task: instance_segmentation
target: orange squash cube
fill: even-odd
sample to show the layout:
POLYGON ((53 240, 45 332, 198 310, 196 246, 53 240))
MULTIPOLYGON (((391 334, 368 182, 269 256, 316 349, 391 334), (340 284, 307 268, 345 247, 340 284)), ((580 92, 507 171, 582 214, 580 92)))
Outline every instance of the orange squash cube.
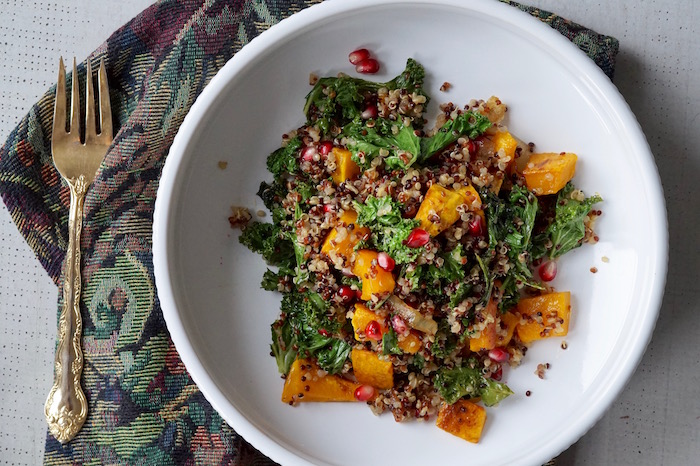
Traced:
POLYGON ((335 147, 332 150, 336 160, 336 168, 331 176, 336 185, 349 180, 353 179, 359 175, 361 171, 359 166, 352 160, 352 153, 346 149, 335 147))
POLYGON ((516 329, 518 336, 522 342, 526 343, 550 337, 563 336, 567 335, 570 319, 570 292, 555 292, 531 298, 522 299, 518 304, 517 308, 522 318, 516 329))
POLYGON ((384 319, 361 303, 356 303, 354 307, 354 311, 352 319, 352 324, 354 331, 355 339, 359 341, 365 341, 366 339, 364 333, 367 326, 370 322, 375 321, 379 323, 382 335, 383 335, 386 330, 384 323, 384 319))
POLYGON ((443 231, 451 226, 460 218, 460 213, 456 210, 459 205, 465 204, 471 209, 477 209, 481 207, 481 200, 477 192, 471 185, 463 187, 458 192, 433 183, 428 190, 423 200, 415 217, 421 222, 420 227, 426 231, 432 236, 436 236, 443 231))
POLYGON ((416 354, 420 350, 422 346, 422 342, 420 337, 414 332, 411 332, 404 336, 398 336, 398 345, 401 350, 405 353, 410 354, 416 354))
POLYGON ((355 247, 361 240, 366 235, 370 233, 369 229, 365 227, 361 227, 355 224, 357 217, 357 213, 353 210, 349 210, 343 212, 340 216, 338 225, 329 232, 322 245, 321 252, 328 256, 333 260, 334 256, 344 258, 344 263, 349 264, 355 247), (351 225, 354 225, 352 229, 347 228, 351 225))
POLYGON ((281 401, 285 403, 296 402, 317 402, 340 401, 356 401, 354 394, 359 384, 335 375, 325 373, 312 361, 305 359, 296 359, 292 365, 284 384, 281 401))
POLYGON ((351 272, 360 279, 362 283, 362 290, 361 299, 367 301, 371 299, 372 295, 384 296, 393 292, 395 285, 395 281, 391 272, 388 272, 378 266, 377 260, 378 254, 376 251, 368 250, 359 250, 356 254, 355 261, 351 272))
POLYGON ((527 187, 537 195, 554 194, 560 191, 574 176, 577 159, 576 153, 540 153, 532 154, 523 171, 527 187))
POLYGON ((478 443, 484 426, 486 421, 486 410, 481 406, 466 400, 459 400, 452 405, 444 404, 439 408, 436 425, 441 429, 456 436, 473 443, 478 443))
POLYGON ((516 315, 509 311, 501 315, 501 320, 502 324, 505 324, 506 336, 498 335, 498 342, 497 346, 503 347, 508 345, 512 339, 516 327, 521 320, 516 315))
POLYGON ((393 367, 391 362, 379 359, 378 355, 371 351, 360 349, 353 349, 351 353, 351 357, 354 373, 357 379, 361 384, 370 385, 378 389, 391 389, 393 386, 393 367))
POLYGON ((498 306, 492 298, 482 313, 485 319, 486 324, 479 335, 469 340, 469 347, 472 352, 476 352, 484 350, 490 350, 496 347, 499 343, 498 326, 500 322, 499 315, 498 306))
POLYGON ((500 131, 491 136, 491 140, 494 145, 494 151, 497 152, 503 150, 506 156, 510 156, 512 162, 515 157, 515 151, 517 147, 517 140, 507 131, 500 131))

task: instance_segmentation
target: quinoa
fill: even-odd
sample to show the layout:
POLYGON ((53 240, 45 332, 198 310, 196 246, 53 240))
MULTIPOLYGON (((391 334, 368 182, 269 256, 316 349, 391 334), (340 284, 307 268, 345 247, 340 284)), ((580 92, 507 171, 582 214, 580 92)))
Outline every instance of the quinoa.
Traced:
MULTIPOLYGON (((285 380, 282 400, 291 405, 317 400, 318 381, 335 376, 337 384, 355 388, 355 398, 365 402, 375 414, 390 412, 396 421, 433 419, 441 408, 459 399, 497 402, 512 393, 503 380, 526 356, 528 345, 521 338, 521 328, 537 328, 539 338, 565 336, 567 322, 553 309, 526 314, 517 307, 521 298, 556 292, 537 277, 539 263, 564 253, 560 239, 549 232, 564 208, 576 209, 576 231, 584 231, 583 237, 566 243, 566 250, 597 239, 593 224, 601 212, 590 207, 595 201, 569 183, 557 195, 537 196, 515 165, 524 166, 535 147, 512 137, 505 123, 508 106, 496 96, 463 104, 443 103, 433 127, 428 127, 424 114, 429 100, 422 87, 423 67, 409 59, 406 70, 396 79, 382 84, 354 80, 343 74, 331 79, 310 75, 311 91, 305 106, 307 122, 282 136, 281 147, 267 158, 274 181, 263 182, 258 193, 272 214, 273 223, 251 222, 244 230, 240 241, 277 269, 265 272, 262 288, 283 293, 279 318, 272 325, 272 353, 285 380), (366 373, 366 359, 387 380, 366 373)), ((235 208, 231 225, 248 224, 251 216, 247 209, 235 208)), ((543 379, 549 364, 539 364, 536 374, 543 379)), ((446 81, 440 89, 446 91, 452 86, 446 81)))
POLYGON ((231 228, 239 228, 244 226, 250 221, 252 217, 249 210, 247 208, 238 206, 231 206, 231 214, 228 219, 230 224, 231 228))

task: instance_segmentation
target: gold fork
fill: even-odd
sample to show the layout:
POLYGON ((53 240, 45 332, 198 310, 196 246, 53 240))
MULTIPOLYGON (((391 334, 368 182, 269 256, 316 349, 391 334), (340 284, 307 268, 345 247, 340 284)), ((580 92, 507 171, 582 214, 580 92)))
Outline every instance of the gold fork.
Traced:
POLYGON ((64 267, 63 304, 59 320, 59 340, 55 358, 54 383, 45 405, 45 413, 51 434, 63 444, 75 437, 85 421, 87 414, 87 402, 80 384, 83 365, 83 356, 81 346, 82 324, 80 309, 81 284, 80 241, 85 193, 92 182, 112 140, 112 118, 106 72, 103 60, 101 60, 98 75, 98 87, 100 134, 96 129, 95 99, 92 80, 92 69, 89 59, 87 64, 84 144, 81 140, 79 85, 75 57, 73 64, 70 126, 66 129, 66 80, 64 62, 60 58, 54 113, 53 130, 51 145, 54 164, 70 188, 69 239, 64 267))

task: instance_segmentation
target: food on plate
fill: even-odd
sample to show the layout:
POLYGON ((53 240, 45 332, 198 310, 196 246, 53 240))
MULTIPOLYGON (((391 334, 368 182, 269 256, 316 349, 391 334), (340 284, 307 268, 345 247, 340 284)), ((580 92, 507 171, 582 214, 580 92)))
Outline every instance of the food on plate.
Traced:
MULTIPOLYGON (((411 58, 402 73, 384 84, 344 75, 316 79, 303 107, 306 123, 283 136, 283 144, 266 159, 273 180, 261 182, 258 194, 272 215, 272 223, 252 222, 245 226, 239 240, 273 267, 264 272, 262 288, 282 293, 280 317, 271 325, 272 352, 284 381, 282 401, 293 405, 311 401, 364 401, 377 414, 390 410, 397 422, 412 418, 437 419, 437 427, 471 442, 478 442, 487 417, 487 410, 514 393, 503 381, 507 368, 519 365, 530 343, 567 334, 572 310, 569 291, 556 291, 548 284, 556 275, 558 258, 585 243, 597 241, 591 226, 598 212, 591 207, 602 200, 598 195, 587 197, 572 184, 578 156, 571 153, 534 153, 532 144, 524 144, 505 126, 506 105, 498 97, 471 101, 464 107, 443 103, 433 129, 428 129, 425 114, 429 99, 424 89, 425 70, 411 58)), ((369 59, 369 53, 359 49, 348 57, 354 63, 369 59)))

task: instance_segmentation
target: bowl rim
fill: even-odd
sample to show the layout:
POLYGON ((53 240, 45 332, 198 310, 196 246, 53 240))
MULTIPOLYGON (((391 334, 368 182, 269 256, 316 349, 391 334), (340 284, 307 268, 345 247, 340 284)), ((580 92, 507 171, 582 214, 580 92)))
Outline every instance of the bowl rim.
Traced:
POLYGON ((639 335, 621 363, 621 369, 602 391, 603 398, 567 429, 556 434, 550 441, 547 448, 524 453, 522 459, 525 463, 540 464, 559 454, 579 439, 598 421, 624 388, 639 364, 652 335, 661 306, 666 278, 668 258, 668 223, 660 176, 642 129, 628 105, 615 86, 596 64, 560 33, 520 10, 493 0, 473 0, 467 4, 460 0, 356 0, 352 2, 327 0, 296 13, 274 25, 253 39, 230 59, 203 90, 184 119, 175 137, 162 172, 155 204, 153 224, 153 261, 157 292, 166 325, 179 354, 192 378, 211 405, 235 430, 255 447, 275 461, 285 464, 311 464, 270 437, 251 422, 229 402, 200 361, 177 309, 177 301, 172 284, 168 251, 172 243, 172 233, 169 229, 169 221, 177 200, 175 195, 180 166, 187 157, 190 142, 210 109, 215 106, 218 96, 235 76, 249 66, 270 47, 310 26, 317 21, 363 9, 387 6, 441 6, 463 9, 487 15, 509 24, 544 44, 562 60, 581 71, 587 82, 609 106, 626 129, 630 145, 637 151, 652 207, 650 226, 654 239, 656 277, 651 278, 653 286, 648 290, 647 309, 639 326, 639 335))

